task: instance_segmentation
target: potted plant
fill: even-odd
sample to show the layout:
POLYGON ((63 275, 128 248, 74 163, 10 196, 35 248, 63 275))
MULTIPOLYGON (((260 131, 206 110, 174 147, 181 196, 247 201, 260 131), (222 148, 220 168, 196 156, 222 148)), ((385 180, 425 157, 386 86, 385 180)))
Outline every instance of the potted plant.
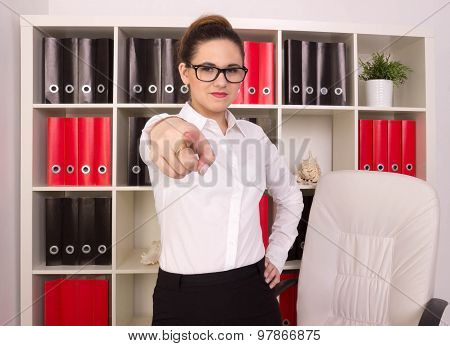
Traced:
POLYGON ((406 81, 408 72, 412 72, 412 69, 398 61, 390 61, 390 54, 386 55, 384 53, 374 52, 370 61, 363 62, 361 58, 359 60, 362 71, 359 76, 359 79, 366 81, 366 97, 368 106, 391 107, 392 105, 393 86, 400 86, 406 81))

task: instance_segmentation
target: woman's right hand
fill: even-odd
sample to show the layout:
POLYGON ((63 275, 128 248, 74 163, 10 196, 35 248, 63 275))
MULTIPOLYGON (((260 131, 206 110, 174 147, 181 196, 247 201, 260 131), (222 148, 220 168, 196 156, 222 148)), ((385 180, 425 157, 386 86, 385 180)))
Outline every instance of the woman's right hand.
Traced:
POLYGON ((208 141, 196 126, 179 117, 175 116, 166 118, 154 124, 150 129, 149 135, 151 159, 165 175, 179 180, 191 172, 196 171, 203 175, 215 159, 214 153, 208 141))

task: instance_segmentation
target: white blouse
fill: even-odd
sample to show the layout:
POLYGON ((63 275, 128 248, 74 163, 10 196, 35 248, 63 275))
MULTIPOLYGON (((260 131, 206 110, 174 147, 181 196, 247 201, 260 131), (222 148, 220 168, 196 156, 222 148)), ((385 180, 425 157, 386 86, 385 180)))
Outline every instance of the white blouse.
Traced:
POLYGON ((161 231, 161 247, 160 268, 171 273, 191 274, 225 271, 255 263, 266 255, 281 274, 289 251, 298 233, 297 228, 303 208, 303 196, 294 176, 290 171, 283 157, 279 155, 277 147, 272 143, 260 126, 246 120, 237 119, 228 109, 226 113, 228 125, 225 136, 216 121, 200 114, 187 101, 177 116, 195 125, 203 134, 209 142, 215 155, 215 160, 202 177, 198 172, 191 172, 181 179, 177 179, 166 176, 150 159, 149 137, 146 130, 160 120, 173 115, 164 113, 153 116, 147 121, 140 138, 140 157, 147 164, 154 193, 156 211, 161 231), (267 251, 264 247, 259 215, 259 202, 266 188, 275 201, 276 213, 270 236, 267 251))

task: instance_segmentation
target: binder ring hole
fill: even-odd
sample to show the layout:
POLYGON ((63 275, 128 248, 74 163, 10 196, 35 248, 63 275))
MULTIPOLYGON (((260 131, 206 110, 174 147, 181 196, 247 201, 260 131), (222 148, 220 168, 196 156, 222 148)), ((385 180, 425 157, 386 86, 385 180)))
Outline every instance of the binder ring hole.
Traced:
POLYGON ((300 244, 300 248, 303 249, 304 249, 305 241, 302 241, 300 244))
POLYGON ((187 94, 189 92, 189 88, 188 85, 184 84, 183 84, 180 89, 183 94, 187 94))
POLYGON ((268 87, 264 87, 263 90, 263 94, 265 95, 269 95, 270 93, 270 88, 268 87))
POLYGON ((284 319, 283 321, 283 325, 286 326, 290 325, 289 320, 288 319, 284 319))
POLYGON ((51 167, 52 173, 56 174, 60 173, 61 169, 62 168, 58 165, 52 165, 52 169, 51 167))
POLYGON ((298 94, 300 91, 300 87, 298 85, 294 85, 292 88, 292 91, 296 94, 298 94))
POLYGON ((106 252, 107 249, 105 245, 101 245, 99 246, 98 247, 98 252, 101 254, 107 253, 106 252))
POLYGON ((134 93, 141 93, 142 91, 142 86, 138 84, 137 84, 132 87, 134 88, 132 88, 134 93))
POLYGON ((398 165, 397 164, 393 164, 392 166, 392 170, 395 172, 398 171, 398 165))
POLYGON ((369 171, 370 171, 370 165, 368 164, 366 164, 363 166, 364 170, 369 171))
POLYGON ((407 170, 410 171, 412 170, 413 166, 412 164, 407 164, 406 167, 407 170))
POLYGON ((70 245, 67 245, 65 249, 66 253, 70 255, 74 253, 74 246, 70 245))
POLYGON ((91 93, 91 86, 87 84, 86 84, 82 86, 82 92, 86 94, 89 93, 91 93))
POLYGON ((50 247, 49 250, 50 254, 54 255, 58 254, 59 250, 58 246, 54 245, 50 247))
POLYGON ((101 174, 105 174, 107 170, 106 166, 104 165, 100 165, 98 168, 98 172, 101 174))
POLYGON ((88 174, 90 172, 90 168, 89 165, 83 165, 81 170, 83 174, 88 174))
POLYGON ((378 171, 384 171, 384 165, 382 164, 378 164, 377 167, 378 171))
POLYGON ((139 174, 141 170, 140 166, 135 165, 135 166, 132 167, 132 172, 135 174, 139 174))
POLYGON ((306 89, 306 93, 310 95, 313 94, 314 90, 314 88, 312 87, 307 87, 306 89))
POLYGON ((321 94, 324 95, 328 94, 328 89, 324 87, 323 86, 320 90, 321 94))
POLYGON ((249 94, 253 95, 253 93, 254 95, 256 91, 255 87, 250 87, 248 90, 249 94))
POLYGON ((341 88, 335 88, 335 94, 339 96, 340 95, 343 93, 343 89, 341 88))
POLYGON ((65 86, 65 92, 69 94, 73 93, 74 92, 74 88, 73 85, 69 84, 65 86))
POLYGON ((165 91, 168 93, 173 93, 174 89, 173 85, 169 84, 165 86, 165 91))
POLYGON ((51 84, 49 87, 49 91, 52 93, 57 93, 59 91, 59 87, 55 84, 51 84))
POLYGON ((82 252, 85 254, 89 254, 91 251, 91 246, 87 244, 85 245, 83 245, 82 248, 82 252))
POLYGON ((103 93, 106 89, 104 85, 103 84, 99 84, 97 87, 97 92, 99 93, 103 93))
POLYGON ((157 86, 152 84, 152 86, 151 84, 148 88, 148 91, 153 94, 157 92, 157 86))
POLYGON ((66 173, 72 174, 74 171, 74 166, 72 165, 68 165, 66 171, 68 172, 66 173))

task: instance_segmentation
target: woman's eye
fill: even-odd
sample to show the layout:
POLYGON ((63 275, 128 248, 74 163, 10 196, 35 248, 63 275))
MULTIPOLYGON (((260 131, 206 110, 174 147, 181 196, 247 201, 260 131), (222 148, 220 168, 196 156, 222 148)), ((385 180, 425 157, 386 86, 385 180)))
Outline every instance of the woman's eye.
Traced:
POLYGON ((239 70, 237 69, 228 69, 228 73, 229 73, 233 74, 238 73, 239 70))
POLYGON ((211 72, 213 69, 214 68, 208 67, 201 67, 201 70, 205 72, 211 72))

